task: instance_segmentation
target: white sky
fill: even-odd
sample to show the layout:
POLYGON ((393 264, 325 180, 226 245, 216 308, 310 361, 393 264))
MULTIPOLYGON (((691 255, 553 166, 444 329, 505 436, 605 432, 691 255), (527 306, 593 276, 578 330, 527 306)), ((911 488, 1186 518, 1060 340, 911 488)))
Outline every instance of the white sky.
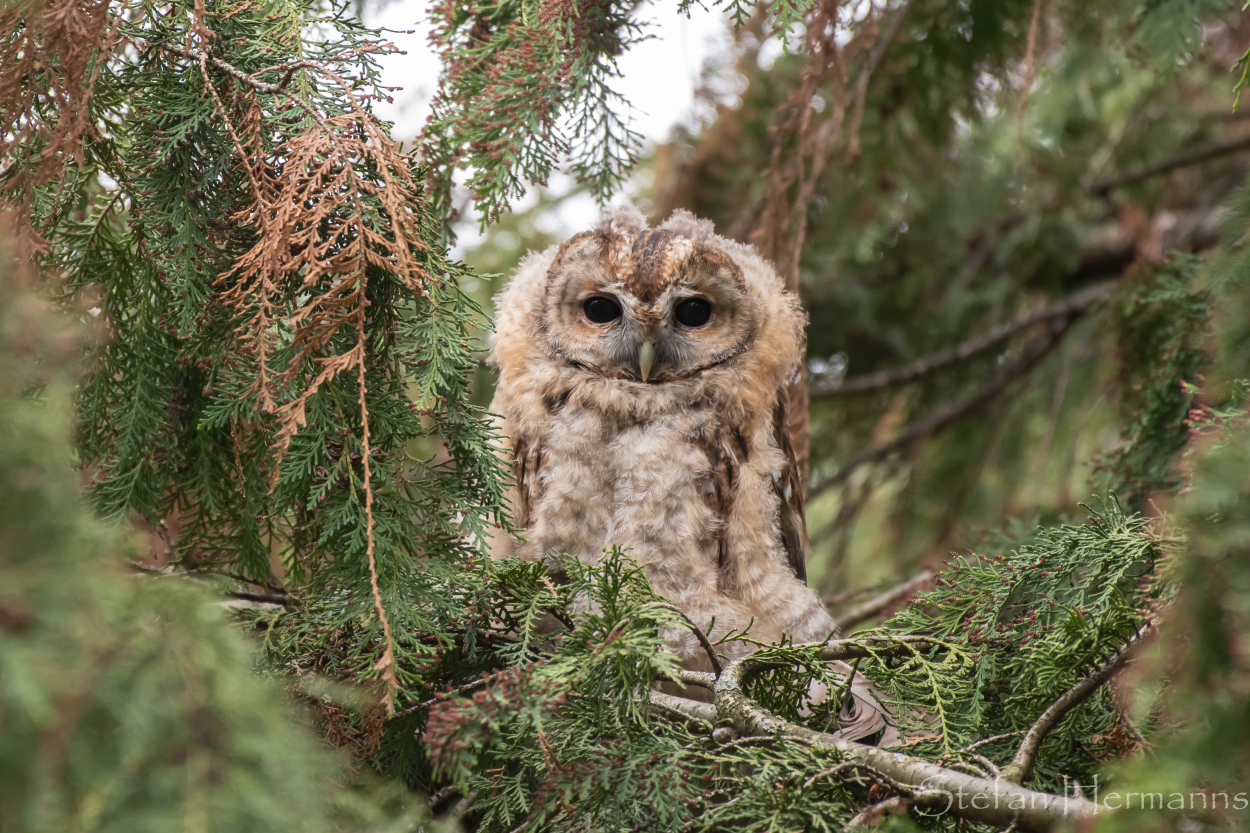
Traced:
MULTIPOLYGON (((665 142, 674 126, 691 120, 695 86, 706 58, 729 49, 729 32, 723 13, 693 8, 689 19, 677 12, 677 0, 643 3, 634 17, 650 24, 645 31, 654 37, 633 47, 621 56, 617 63, 623 75, 614 87, 633 105, 633 127, 650 143, 665 142)), ((419 131, 428 112, 430 99, 437 86, 440 63, 427 41, 427 0, 392 0, 383 9, 366 14, 366 23, 392 30, 387 37, 408 54, 384 55, 382 84, 405 88, 394 94, 395 103, 375 106, 379 116, 395 123, 394 137, 409 140, 419 131)), ((561 207, 561 223, 568 232, 585 226, 597 212, 588 196, 583 206, 576 198, 561 207)), ((550 190, 556 194, 566 193, 572 184, 570 177, 552 176, 550 190)), ((463 229, 458 248, 473 246, 477 223, 463 229)))

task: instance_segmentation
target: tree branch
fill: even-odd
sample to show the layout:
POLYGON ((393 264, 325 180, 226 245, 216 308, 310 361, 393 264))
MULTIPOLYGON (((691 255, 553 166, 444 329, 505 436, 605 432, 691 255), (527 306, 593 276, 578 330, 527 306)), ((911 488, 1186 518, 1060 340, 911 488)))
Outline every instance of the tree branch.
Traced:
POLYGON ((270 593, 265 593, 242 590, 226 590, 225 594, 237 599, 284 607, 290 600, 289 596, 270 593))
POLYGON ((678 669, 678 677, 681 684, 686 687, 698 687, 710 690, 714 689, 715 681, 719 674, 715 674, 684 669, 678 669))
POLYGON ((497 675, 487 675, 471 681, 448 691, 440 692, 433 697, 412 706, 407 707, 387 717, 386 722, 391 722, 416 713, 424 709, 428 708, 453 695, 465 693, 483 685, 493 679, 497 675))
POLYGON ((687 615, 673 604, 661 604, 665 609, 678 615, 685 621, 707 655, 712 667, 715 676, 719 676, 722 671, 723 667, 719 657, 716 653, 707 636, 687 615))
POLYGON ((1038 362, 1057 344, 1079 314, 1074 311, 1065 318, 1051 319, 1046 331, 1026 344, 1020 357, 1014 362, 1001 368, 983 387, 965 399, 937 410, 909 425, 893 439, 857 454, 834 474, 813 484, 809 490, 809 500, 826 489, 842 481, 861 465, 882 459, 907 446, 919 438, 936 432, 996 398, 1012 381, 1029 373, 1038 362))
POLYGON ((870 619, 898 601, 904 599, 931 582, 935 576, 933 572, 926 570, 899 584, 835 617, 834 621, 839 633, 845 632, 848 628, 870 619))
POLYGON ((1250 148, 1250 135, 1227 140, 1200 145, 1176 154, 1172 157, 1152 163, 1135 166, 1109 176, 1094 183, 1090 189, 1094 194, 1105 195, 1114 189, 1135 183, 1179 168, 1197 164, 1215 158, 1250 148))
POLYGON ((701 702, 679 697, 652 689, 649 693, 650 706, 652 713, 670 720, 688 721, 692 720, 712 724, 717 721, 716 707, 711 703, 701 702))
POLYGON ((221 591, 235 598, 269 604, 286 605, 290 600, 291 593, 284 588, 253 579, 228 571, 210 567, 205 567, 177 570, 172 566, 165 568, 155 567, 136 560, 128 559, 126 563, 134 570, 155 577, 178 577, 193 578, 197 576, 218 576, 229 579, 243 585, 251 585, 264 588, 270 592, 262 592, 233 589, 221 591))
MULTIPOLYGON (((843 739, 794 724, 764 710, 743 692, 746 680, 768 666, 748 657, 729 664, 716 683, 716 718, 729 722, 741 736, 775 736, 813 748, 837 751, 840 761, 856 764, 880 776, 880 783, 932 813, 945 814, 999 827, 1014 824, 1025 830, 1048 831, 1065 822, 1079 822, 1093 818, 1096 805, 1082 798, 1056 795, 1027 789, 1006 781, 975 776, 905 755, 843 739)), ((827 659, 844 659, 887 649, 891 642, 905 648, 925 641, 921 638, 891 639, 883 637, 864 641, 840 640, 826 644, 821 654, 827 659)))
POLYGON ((1012 761, 1002 772, 1002 779, 1019 785, 1027 775, 1046 736, 1060 721, 1069 712, 1110 679, 1124 664, 1130 651, 1140 640, 1149 628, 1149 622, 1133 635, 1114 655, 1088 675, 1070 688, 1045 710, 1025 735, 1012 761))
POLYGON ((871 805, 862 810, 848 822, 846 829, 850 831, 858 829, 872 829, 881 823, 887 815, 899 815, 907 809, 908 803, 904 798, 896 795, 871 805))
POLYGON ((1038 323, 1079 313, 1107 299, 1119 281, 1111 280, 1087 288, 1049 305, 1041 310, 999 325, 969 339, 955 347, 937 351, 901 367, 858 376, 838 383, 812 383, 811 396, 836 396, 875 390, 917 378, 966 359, 1003 341, 1023 330, 1038 323))

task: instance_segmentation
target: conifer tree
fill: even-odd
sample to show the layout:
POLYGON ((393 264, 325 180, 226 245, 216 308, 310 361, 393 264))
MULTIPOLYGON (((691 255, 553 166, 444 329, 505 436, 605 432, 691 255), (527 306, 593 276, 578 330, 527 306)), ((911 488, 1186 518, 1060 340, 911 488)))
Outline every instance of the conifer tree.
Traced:
MULTIPOLYGON (((66 806, 89 826, 160 824, 175 804, 203 829, 406 825, 427 802, 452 825, 475 830, 837 830, 886 821, 897 829, 1047 829, 1070 820, 1138 825, 1134 814, 1100 816, 1090 784, 1123 790, 1172 779, 1183 794, 1244 782, 1245 699, 1238 656, 1245 387, 1243 135, 1228 111, 1244 16, 1213 2, 1108 0, 1093 7, 1040 2, 729 5, 737 63, 709 71, 706 89, 740 77, 741 99, 715 101, 716 119, 650 158, 653 210, 688 207, 768 254, 810 311, 813 362, 794 393, 812 397, 813 574, 833 591, 882 549, 900 575, 960 541, 934 583, 903 607, 896 592, 842 614, 851 636, 825 645, 776 645, 729 664, 707 643, 715 675, 682 671, 658 634, 690 626, 619 549, 597 567, 490 562, 484 549, 489 529, 509 523, 491 427, 470 390, 487 317, 461 285, 471 270, 446 256, 455 168, 464 166, 484 223, 524 223, 504 212, 564 161, 600 198, 609 196, 639 160, 612 83, 616 56, 647 33, 631 4, 438 3, 433 12, 445 72, 416 155, 403 152, 371 109, 383 97, 375 57, 391 47, 339 5, 220 0, 165 4, 54 0, 13 4, 0 12, 0 193, 12 217, 21 275, 95 331, 75 397, 78 454, 98 521, 73 512, 70 532, 50 533, 51 504, 71 488, 54 440, 30 415, 64 406, 64 381, 32 384, 55 361, 27 357, 5 364, 7 486, 25 501, 34 481, 50 490, 14 521, 0 561, 17 592, 0 598, 1 708, 0 765, 12 774, 0 824, 44 830, 66 806), (331 769, 244 668, 249 661, 183 582, 216 591, 256 647, 255 669, 310 712, 320 734, 390 786, 351 794, 325 786, 331 769), (873 681, 891 710, 900 750, 834 738, 844 679, 832 659, 873 681), (84 767, 38 782, 58 751, 26 752, 40 728, 74 716, 70 696, 116 733, 116 746, 71 720, 64 731, 84 767), (116 577, 119 529, 139 523, 155 548, 116 577), (164 734, 130 746, 141 709, 162 692, 181 707, 158 712, 164 734), (1073 468, 1089 457, 1097 498, 1077 504, 1073 468), (702 701, 660 694, 660 680, 707 691, 702 701), (96 784, 114 766, 130 804, 96 784), (836 694, 823 704, 806 701, 813 678, 836 694), (1007 520, 1029 508, 1045 525, 1007 520), (956 521, 984 524, 976 542, 956 521)), ((1150 823, 1191 824, 1191 807, 1150 823)))

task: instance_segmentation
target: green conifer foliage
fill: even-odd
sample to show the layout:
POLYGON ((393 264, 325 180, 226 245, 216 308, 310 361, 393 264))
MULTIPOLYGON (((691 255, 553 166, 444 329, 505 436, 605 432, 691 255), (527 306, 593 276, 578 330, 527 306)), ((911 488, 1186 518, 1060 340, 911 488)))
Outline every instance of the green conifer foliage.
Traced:
POLYGON ((347 789, 344 768, 305 727, 279 687, 252 674, 252 654, 214 596, 175 578, 151 580, 136 577, 122 559, 142 552, 133 533, 97 518, 83 500, 72 444, 73 395, 78 367, 79 334, 41 298, 20 285, 6 262, 0 272, 0 437, 0 527, 0 829, 14 833, 74 829, 108 831, 305 831, 409 829, 423 818, 420 807, 385 789, 347 789))
POLYGON ((614 58, 639 39, 640 27, 632 17, 633 4, 613 2, 535 4, 517 0, 435 4, 429 15, 436 25, 433 37, 442 49, 444 71, 423 140, 436 173, 434 189, 440 205, 449 210, 453 171, 458 167, 470 170, 468 184, 480 206, 484 223, 498 219, 510 202, 525 193, 526 183, 543 184, 564 155, 571 154, 570 167, 602 199, 609 197, 635 160, 641 139, 620 112, 628 103, 609 86, 618 73, 614 58))
MULTIPOLYGON (((431 630, 428 609, 413 602, 434 595, 479 549, 489 526, 502 522, 501 467, 490 451, 491 431, 466 390, 477 361, 470 333, 482 326, 480 311, 458 288, 465 267, 447 260, 438 241, 441 223, 424 202, 424 171, 396 148, 369 108, 381 96, 374 56, 387 47, 336 8, 329 17, 311 4, 239 3, 104 7, 107 24, 96 43, 82 45, 94 83, 79 151, 33 201, 34 224, 51 247, 46 261, 66 274, 67 290, 96 292, 104 330, 79 404, 83 462, 92 474, 92 496, 104 515, 138 517, 171 539, 177 562, 250 580, 264 594, 295 600, 313 592, 335 611, 334 626, 359 622, 366 632, 348 666, 353 679, 383 681, 389 707, 411 687, 411 655, 396 647, 396 631, 431 630), (325 37, 309 37, 316 20, 325 37)), ((35 87, 44 69, 13 64, 17 83, 35 87)), ((48 36, 36 44, 49 52, 65 45, 48 36)), ((42 124, 48 136, 65 125, 42 124)), ((30 161, 14 156, 17 173, 30 161)), ((53 13, 32 5, 29 16, 53 13)))

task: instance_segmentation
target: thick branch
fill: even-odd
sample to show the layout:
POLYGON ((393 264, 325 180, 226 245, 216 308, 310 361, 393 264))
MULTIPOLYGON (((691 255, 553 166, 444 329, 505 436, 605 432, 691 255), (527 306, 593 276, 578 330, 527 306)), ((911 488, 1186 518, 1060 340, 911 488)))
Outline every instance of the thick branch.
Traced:
POLYGON ((1030 770, 1046 736, 1061 720, 1069 712, 1105 683, 1122 667, 1130 651, 1138 642, 1149 626, 1147 624, 1121 647, 1114 655, 1058 698, 1037 720, 1025 735, 1011 763, 1003 769, 1002 779, 1014 783, 1021 783, 1030 770))
MULTIPOLYGON (((728 665, 716 684, 716 718, 731 723, 741 736, 776 736, 814 748, 836 751, 841 761, 859 765, 881 776, 881 782, 919 807, 933 814, 945 814, 1000 827, 1014 824, 1024 830, 1047 831, 1065 822, 1079 822, 1094 817, 1095 805, 1085 799, 1033 791, 1009 782, 971 775, 902 754, 837 738, 833 735, 807 729, 766 712, 744 693, 743 685, 750 676, 766 667, 748 657, 728 665)), ((830 642, 824 653, 840 659, 867 653, 867 648, 852 641, 830 642)), ((881 639, 883 645, 891 640, 881 639)))
POLYGON ((1037 323, 1065 317, 1084 310, 1108 298, 1118 281, 1112 280, 1086 288, 1054 303, 1039 311, 1022 316, 977 335, 954 347, 932 353, 901 367, 858 376, 838 383, 812 383, 811 396, 835 396, 874 390, 914 379, 966 359, 995 345, 1037 323))
POLYGON ((874 617, 887 608, 929 584, 934 579, 934 573, 926 569, 914 577, 854 607, 835 618, 836 627, 840 633, 858 624, 874 617))
POLYGON ((965 399, 934 411, 909 425, 893 439, 857 454, 834 474, 813 484, 809 491, 809 498, 842 481, 861 465, 882 459, 923 437, 943 428, 996 398, 1012 381, 1027 374, 1058 342, 1074 321, 1076 312, 1065 318, 1052 320, 1044 333, 1026 344, 1020 357, 1014 362, 1001 368, 983 387, 965 399))
POLYGON ((1132 184, 1179 168, 1197 164, 1221 156, 1235 153, 1250 147, 1250 135, 1197 146, 1160 161, 1132 167, 1122 172, 1116 173, 1096 182, 1091 188, 1092 193, 1103 195, 1117 188, 1132 184))
POLYGON ((695 701, 654 690, 649 692, 649 700, 652 713, 670 720, 691 720, 714 724, 717 718, 716 707, 710 703, 695 701))

